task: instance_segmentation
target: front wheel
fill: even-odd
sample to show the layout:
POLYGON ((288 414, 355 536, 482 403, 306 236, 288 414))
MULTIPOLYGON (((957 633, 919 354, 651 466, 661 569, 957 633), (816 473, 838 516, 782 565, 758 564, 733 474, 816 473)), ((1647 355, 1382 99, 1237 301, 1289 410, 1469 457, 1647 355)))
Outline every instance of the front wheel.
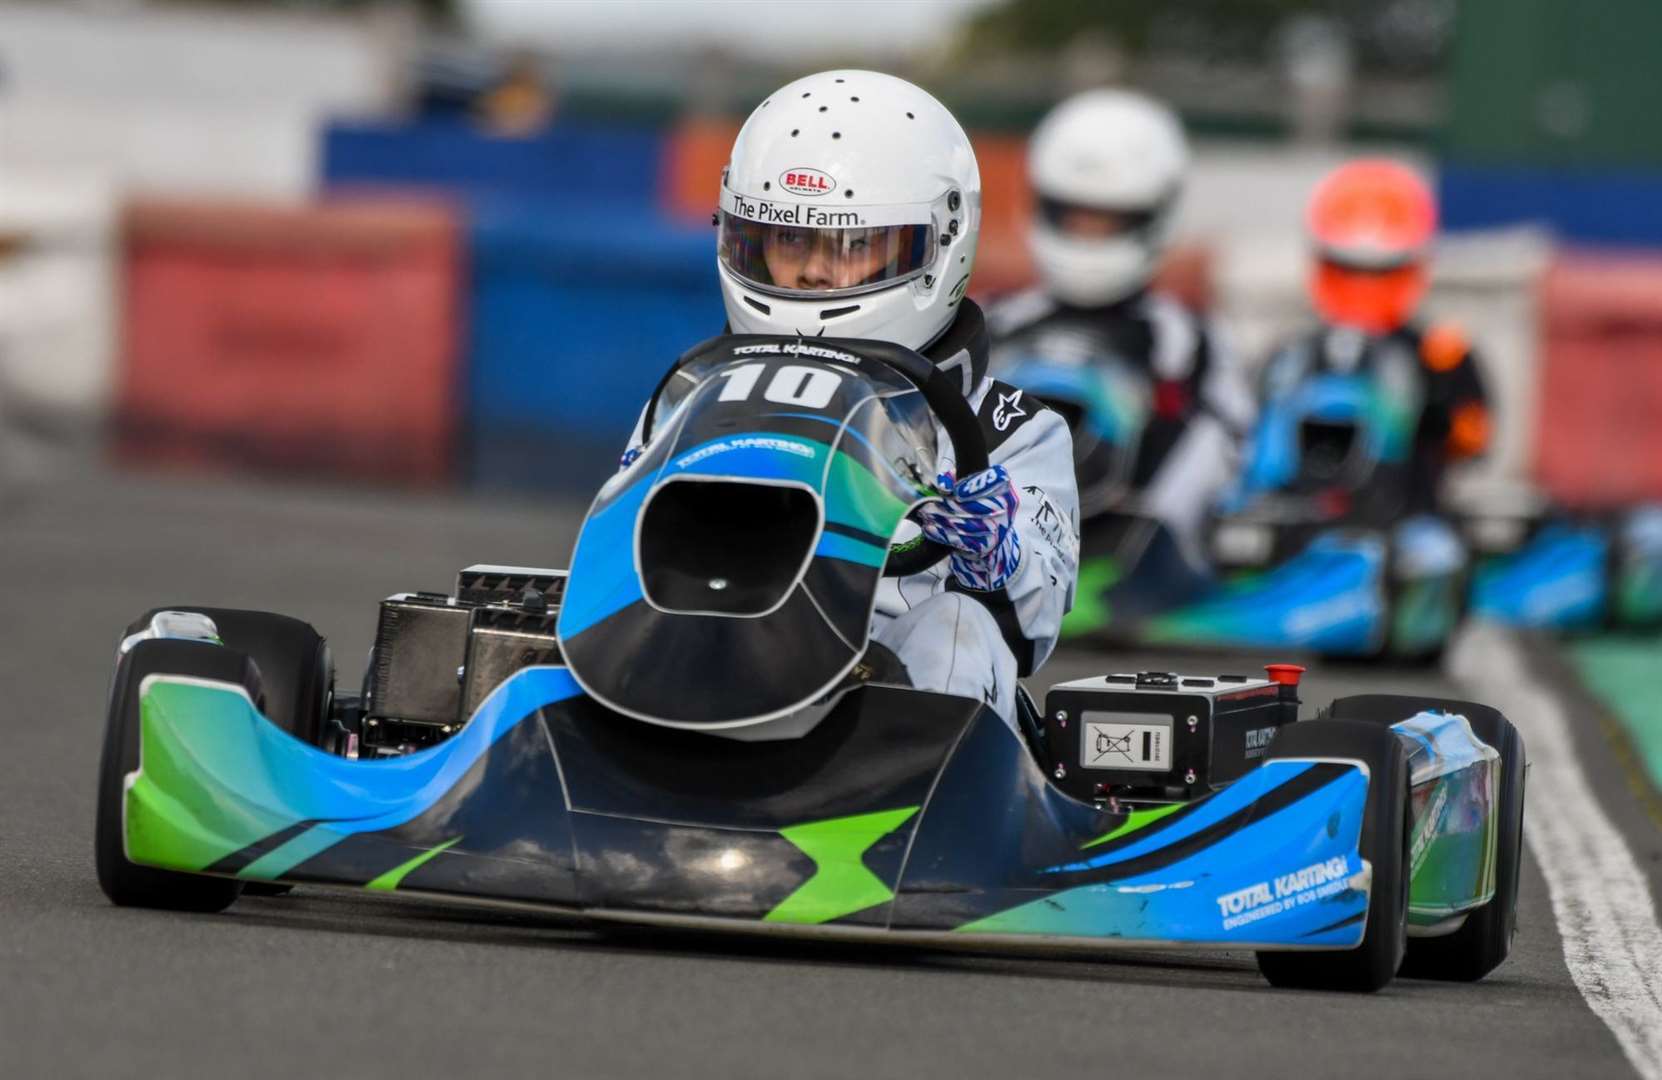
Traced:
POLYGON ((1317 720, 1290 724, 1278 733, 1269 758, 1360 760, 1369 770, 1369 784, 1360 840, 1361 857, 1372 866, 1372 882, 1363 940, 1351 950, 1260 952, 1256 956, 1261 973, 1274 987, 1373 992, 1385 987, 1395 976, 1406 949, 1409 875, 1409 773, 1404 747, 1392 730, 1372 724, 1340 720, 1317 720))
POLYGON ((160 610, 181 611, 204 615, 212 620, 225 647, 249 656, 259 672, 260 693, 254 698, 262 713, 276 726, 315 747, 323 743, 334 679, 334 669, 327 643, 310 624, 292 617, 269 612, 199 606, 176 606, 153 609, 127 627, 128 636, 145 629, 160 610))
POLYGON ((243 884, 235 879, 195 875, 141 865, 128 861, 125 844, 125 809, 127 778, 140 767, 141 693, 145 680, 152 675, 185 675, 258 689, 258 676, 247 655, 212 644, 190 641, 155 640, 139 642, 119 660, 110 698, 99 772, 95 841, 95 860, 99 883, 106 896, 116 905, 207 912, 222 911, 238 898, 243 884))

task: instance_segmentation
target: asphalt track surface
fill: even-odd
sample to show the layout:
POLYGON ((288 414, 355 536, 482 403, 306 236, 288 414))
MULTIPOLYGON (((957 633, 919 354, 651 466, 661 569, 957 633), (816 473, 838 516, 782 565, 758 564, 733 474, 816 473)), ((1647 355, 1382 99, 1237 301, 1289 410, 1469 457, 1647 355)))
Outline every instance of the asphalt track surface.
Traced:
MULTIPOLYGON (((368 650, 377 598, 398 590, 447 587, 456 568, 475 561, 558 565, 570 548, 579 507, 114 476, 94 469, 0 512, 0 559, 5 595, 0 675, 7 690, 0 761, 0 1076, 240 1076, 826 1076, 1079 1077, 1095 1075, 1566 1077, 1632 1075, 1616 1041, 1576 994, 1539 871, 1526 862, 1518 939, 1511 961, 1484 983, 1471 987, 1401 980, 1374 997, 1271 991, 1246 955, 1111 954, 1103 960, 1011 958, 843 947, 793 947, 647 932, 597 933, 533 917, 307 888, 281 898, 244 898, 223 915, 197 916, 112 908, 96 886, 91 853, 95 768, 113 648, 124 622, 154 603, 208 603, 282 610, 309 619, 331 638, 344 671, 368 650)), ((1318 666, 1306 680, 1308 702, 1368 690, 1453 691, 1436 673, 1318 666)), ((1172 665, 1161 658, 1059 656, 1040 682, 1098 672, 1172 665)), ((1184 658, 1184 671, 1239 670, 1272 657, 1184 658)), ((1593 782, 1626 797, 1612 764, 1592 753, 1593 782)), ((1634 849, 1656 880, 1657 843, 1649 838, 1634 849)), ((1629 806, 1612 815, 1641 831, 1647 822, 1629 806)))

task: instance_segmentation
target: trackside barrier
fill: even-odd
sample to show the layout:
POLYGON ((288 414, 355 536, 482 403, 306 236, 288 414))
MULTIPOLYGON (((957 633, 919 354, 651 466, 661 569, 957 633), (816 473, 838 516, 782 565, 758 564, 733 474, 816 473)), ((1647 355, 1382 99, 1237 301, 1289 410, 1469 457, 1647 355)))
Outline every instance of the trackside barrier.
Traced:
POLYGON ((334 121, 322 131, 322 182, 327 186, 390 185, 441 190, 452 195, 524 197, 547 200, 569 218, 588 214, 591 200, 636 204, 641 212, 657 205, 664 135, 653 129, 557 121, 545 131, 525 136, 495 136, 459 118, 442 118, 412 123, 384 121, 334 121))
POLYGON ((453 211, 442 203, 381 198, 374 201, 340 200, 304 207, 149 201, 131 204, 124 215, 124 298, 116 430, 118 455, 126 460, 257 467, 429 485, 451 476, 458 408, 460 299, 459 231, 453 211))
POLYGON ((0 171, 0 428, 6 416, 27 415, 44 426, 84 428, 103 423, 112 393, 116 320, 115 267, 117 202, 109 186, 83 177, 26 173, 9 167, 0 171))
POLYGON ((467 419, 470 481, 483 486, 588 489, 613 470, 644 402, 665 371, 683 351, 722 330, 724 316, 717 282, 714 230, 707 219, 694 226, 632 204, 588 203, 580 213, 540 201, 482 201, 475 203, 471 237, 471 282, 467 419))
POLYGON ((1662 497, 1662 257, 1582 252, 1561 257, 1547 274, 1542 301, 1543 362, 1537 428, 1536 477, 1543 487, 1564 502, 1586 506, 1605 506, 1662 497))

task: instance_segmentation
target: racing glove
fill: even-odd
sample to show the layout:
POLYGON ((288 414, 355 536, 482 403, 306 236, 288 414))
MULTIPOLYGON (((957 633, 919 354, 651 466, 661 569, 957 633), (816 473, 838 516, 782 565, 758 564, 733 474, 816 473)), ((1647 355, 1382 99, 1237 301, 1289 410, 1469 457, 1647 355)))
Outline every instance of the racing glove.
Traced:
POLYGON ((948 561, 954 578, 965 588, 978 591, 995 591, 1004 587, 1018 569, 1021 554, 1019 540, 1014 524, 1019 501, 1017 490, 1001 464, 958 480, 950 473, 942 473, 935 482, 941 498, 919 505, 915 516, 926 538, 953 549, 948 561))

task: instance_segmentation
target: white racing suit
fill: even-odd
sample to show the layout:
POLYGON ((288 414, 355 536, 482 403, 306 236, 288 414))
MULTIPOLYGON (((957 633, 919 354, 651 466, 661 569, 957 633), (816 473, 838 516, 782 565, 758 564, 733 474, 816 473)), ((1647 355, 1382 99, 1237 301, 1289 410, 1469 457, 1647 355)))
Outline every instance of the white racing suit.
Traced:
MULTIPOLYGON (((1037 358, 1053 364, 1114 364, 1137 374, 1139 403, 1121 411, 1146 417, 1127 452, 1131 459, 1112 470, 1113 482, 1096 491, 1088 480, 1081 496, 1087 516, 1107 510, 1130 510, 1159 520, 1169 528, 1186 558, 1198 568, 1205 563, 1201 532, 1208 513, 1238 470, 1242 447, 1256 415, 1256 402, 1231 350, 1216 329, 1168 297, 1147 291, 1100 309, 1067 308, 1037 289, 1012 296, 993 308, 988 319, 994 336, 993 371, 1016 373, 1023 358, 1037 358)), ((1092 451, 1084 436, 1076 448, 1084 456, 1092 451)), ((1093 475, 1088 461, 1080 460, 1080 476, 1093 475)))
MULTIPOLYGON (((1014 728, 1017 678, 1034 673, 1053 652, 1063 616, 1072 605, 1078 566, 1078 511, 1071 438, 1064 419, 1021 391, 986 376, 987 340, 983 313, 966 299, 956 320, 924 355, 942 366, 962 372, 967 398, 985 433, 990 463, 1004 465, 1020 497, 1015 521, 1022 555, 1015 572, 1003 588, 994 592, 971 592, 953 579, 945 559, 927 572, 901 579, 885 578, 878 589, 871 638, 897 654, 915 687, 984 701, 1014 728)), ((808 731, 820 716, 806 709, 800 718, 786 717, 752 728, 729 729, 718 733, 740 739, 792 738, 808 731)), ((937 471, 954 471, 949 439, 938 430, 943 455, 937 471)), ((641 426, 637 425, 626 461, 640 448, 641 426)), ((901 539, 915 534, 916 526, 907 521, 901 539)))

